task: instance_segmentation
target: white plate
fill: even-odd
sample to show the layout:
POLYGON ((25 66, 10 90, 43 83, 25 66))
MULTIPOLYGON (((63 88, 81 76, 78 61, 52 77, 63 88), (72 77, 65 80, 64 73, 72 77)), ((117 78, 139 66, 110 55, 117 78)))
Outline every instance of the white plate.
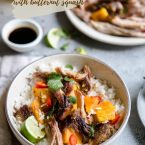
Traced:
POLYGON ((145 112, 145 84, 144 84, 139 93, 137 101, 137 108, 139 116, 141 121, 145 128, 145 114, 144 116, 145 112))
POLYGON ((68 10, 67 12, 66 10, 66 15, 67 15, 69 19, 76 28, 89 37, 96 40, 106 43, 116 45, 124 46, 128 46, 141 45, 145 44, 145 38, 128 37, 122 37, 109 35, 99 32, 93 28, 92 28, 86 24, 86 23, 81 20, 70 10, 68 10))

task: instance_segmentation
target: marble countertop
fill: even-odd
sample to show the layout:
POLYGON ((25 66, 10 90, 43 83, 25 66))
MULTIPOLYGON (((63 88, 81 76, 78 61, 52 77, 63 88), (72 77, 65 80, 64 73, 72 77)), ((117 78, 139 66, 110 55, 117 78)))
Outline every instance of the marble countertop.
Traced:
MULTIPOLYGON (((124 47, 105 44, 95 41, 78 32, 80 35, 80 37, 70 41, 70 48, 65 52, 70 53, 74 53, 74 48, 78 47, 79 46, 83 46, 87 51, 88 55, 98 58, 109 64, 111 66, 120 74, 126 83, 130 93, 132 102, 132 106, 131 115, 128 123, 125 129, 121 135, 116 139, 112 145, 145 145, 145 129, 141 123, 137 112, 136 101, 139 90, 142 85, 144 81, 142 76, 145 76, 145 46, 124 47)), ((57 13, 55 14, 51 14, 51 15, 34 18, 42 27, 45 35, 48 31, 49 31, 49 29, 56 27, 60 27, 76 30, 69 21, 66 16, 65 13, 57 13)), ((4 0, 0 0, 0 30, 1 30, 4 24, 13 18, 11 11, 11 6, 10 6, 8 1, 4 0)), ((38 45, 36 50, 28 53, 20 54, 18 55, 37 56, 46 56, 52 54, 60 53, 64 53, 63 51, 59 50, 50 49, 45 46, 43 42, 42 42, 38 45)), ((19 54, 11 50, 2 42, 1 37, 0 38, 0 57, 1 57, 0 61, 1 63, 2 59, 5 55, 10 56, 8 55, 14 56, 19 54)), ((14 140, 13 145, 16 145, 14 140)), ((6 144, 1 144, 4 145, 6 144)))

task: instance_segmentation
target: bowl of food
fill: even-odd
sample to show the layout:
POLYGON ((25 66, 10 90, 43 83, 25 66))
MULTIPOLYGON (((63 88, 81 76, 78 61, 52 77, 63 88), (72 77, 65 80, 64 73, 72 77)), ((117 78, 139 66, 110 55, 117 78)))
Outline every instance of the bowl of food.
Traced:
POLYGON ((49 56, 36 61, 26 67, 16 76, 11 85, 8 92, 6 102, 6 116, 11 129, 19 141, 24 145, 31 145, 35 144, 39 145, 56 144, 71 144, 69 145, 84 144, 96 145, 98 144, 107 145, 120 135, 127 123, 130 115, 131 103, 129 94, 126 86, 120 76, 110 67, 101 61, 88 56, 73 54, 60 54, 58 55, 49 56))
POLYGON ((91 38, 107 43, 112 44, 125 46, 132 45, 140 45, 145 44, 145 31, 144 33, 145 25, 145 21, 144 23, 145 16, 145 12, 143 8, 145 7, 145 3, 143 1, 131 0, 126 1, 124 0, 121 1, 117 0, 118 1, 111 0, 107 1, 101 0, 86 0, 83 6, 79 6, 71 10, 66 11, 66 13, 71 22, 83 33, 91 38))

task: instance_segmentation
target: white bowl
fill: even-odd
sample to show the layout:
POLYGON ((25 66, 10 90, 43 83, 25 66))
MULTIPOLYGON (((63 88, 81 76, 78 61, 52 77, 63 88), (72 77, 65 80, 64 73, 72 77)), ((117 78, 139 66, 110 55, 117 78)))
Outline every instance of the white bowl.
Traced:
POLYGON ((69 19, 75 27, 87 36, 95 40, 110 44, 124 46, 128 46, 141 45, 145 44, 145 38, 129 37, 124 37, 114 36, 102 33, 98 31, 91 27, 81 20, 70 10, 68 10, 67 12, 66 10, 66 15, 67 15, 69 19))
POLYGON ((25 20, 15 19, 14 19, 12 20, 6 24, 5 25, 3 28, 1 33, 3 41, 5 42, 7 46, 14 50, 18 52, 25 52, 30 51, 38 47, 35 47, 41 40, 43 36, 43 32, 41 27, 36 21, 29 19, 25 20), (36 32, 37 36, 37 38, 33 41, 29 43, 25 44, 17 44, 12 42, 8 39, 11 32, 15 30, 16 29, 20 28, 22 27, 26 27, 30 28, 36 32))
POLYGON ((39 66, 44 63, 49 64, 53 64, 62 65, 71 64, 75 66, 79 69, 83 67, 82 66, 86 65, 90 66, 90 67, 92 71, 96 76, 96 77, 100 79, 107 80, 110 85, 114 86, 117 92, 117 96, 119 96, 125 107, 125 113, 124 118, 122 124, 117 132, 109 139, 105 142, 101 144, 103 145, 107 145, 110 143, 120 135, 125 127, 128 121, 130 113, 131 105, 131 103, 129 93, 127 88, 125 84, 119 75, 110 67, 103 62, 97 59, 92 58, 92 57, 74 54, 57 54, 59 55, 54 55, 43 58, 32 63, 23 69, 16 77, 13 81, 10 87, 7 95, 6 104, 6 116, 9 124, 13 132, 16 136, 19 141, 24 145, 33 145, 33 144, 23 137, 17 129, 14 122, 13 117, 13 108, 15 101, 20 99, 19 98, 20 94, 24 91, 27 84, 27 79, 26 79, 29 75, 31 73, 39 66))

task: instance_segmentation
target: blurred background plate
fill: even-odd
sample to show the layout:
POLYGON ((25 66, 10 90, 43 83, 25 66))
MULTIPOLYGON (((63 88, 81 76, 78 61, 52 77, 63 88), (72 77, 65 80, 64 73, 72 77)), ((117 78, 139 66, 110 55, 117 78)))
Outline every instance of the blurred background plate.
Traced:
POLYGON ((139 93, 137 101, 137 108, 139 116, 141 121, 145 128, 145 84, 144 84, 139 93))
POLYGON ((68 10, 67 12, 66 10, 66 15, 67 15, 69 19, 76 28, 89 37, 95 40, 110 44, 124 46, 128 46, 141 45, 145 44, 145 38, 128 37, 122 37, 109 35, 99 32, 93 28, 92 28, 86 24, 86 23, 81 20, 70 10, 68 10))

